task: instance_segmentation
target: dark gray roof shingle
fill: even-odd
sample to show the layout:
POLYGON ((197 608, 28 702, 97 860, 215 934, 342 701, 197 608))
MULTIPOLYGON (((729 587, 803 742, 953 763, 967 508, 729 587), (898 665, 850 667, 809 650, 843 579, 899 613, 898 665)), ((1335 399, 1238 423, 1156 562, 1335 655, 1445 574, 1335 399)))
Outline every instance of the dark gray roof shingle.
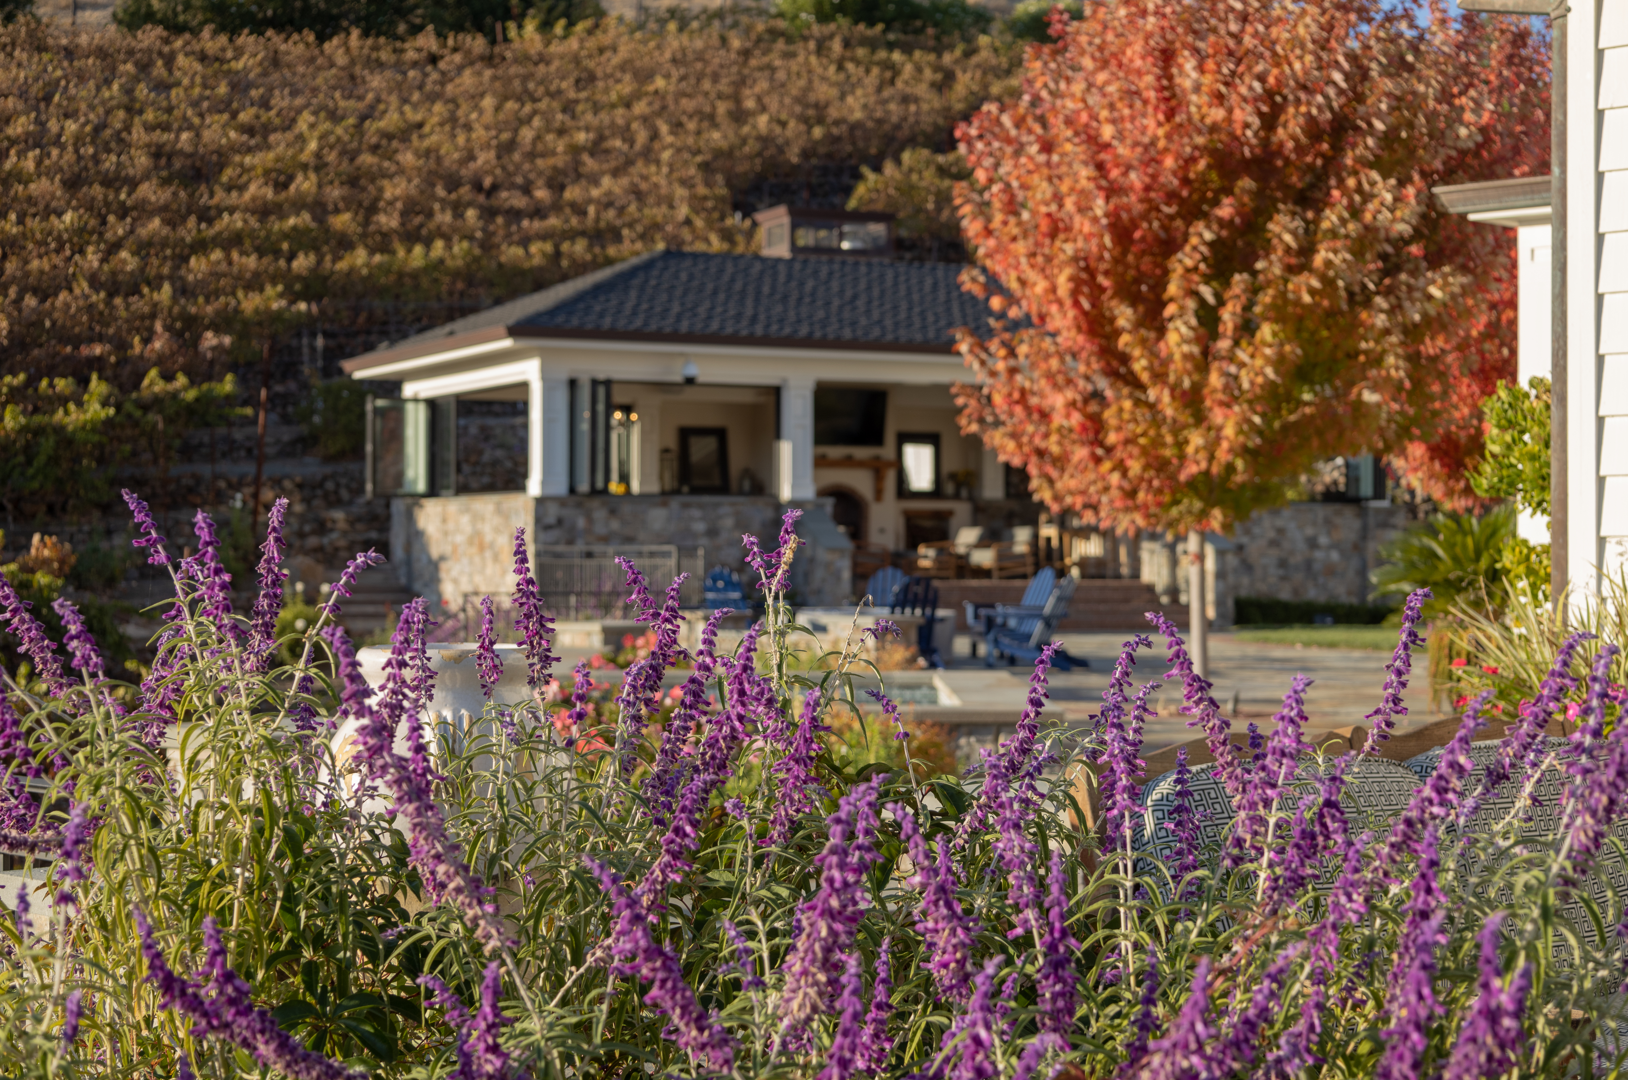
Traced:
POLYGON ((564 337, 577 330, 598 337, 662 338, 821 343, 950 349, 956 327, 985 328, 989 313, 985 303, 958 287, 959 265, 835 258, 775 259, 753 256, 655 251, 477 313, 393 345, 392 350, 429 344, 440 338, 501 326, 564 337))

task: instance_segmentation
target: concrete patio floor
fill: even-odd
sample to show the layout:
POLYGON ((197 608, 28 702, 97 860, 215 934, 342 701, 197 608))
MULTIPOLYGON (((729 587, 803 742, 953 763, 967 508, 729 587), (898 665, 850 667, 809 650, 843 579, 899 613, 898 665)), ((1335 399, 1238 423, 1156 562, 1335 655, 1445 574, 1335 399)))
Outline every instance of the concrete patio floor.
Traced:
MULTIPOLYGON (((1227 633, 1211 636, 1210 665, 1215 697, 1239 727, 1254 719, 1267 731, 1294 674, 1303 673, 1314 680, 1306 699, 1309 731, 1323 731, 1360 722, 1378 703, 1390 653, 1371 650, 1308 648, 1242 642, 1227 633)), ((1090 669, 1051 673, 1050 714, 1081 723, 1100 707, 1102 695, 1127 633, 1076 633, 1061 637, 1071 655, 1089 659, 1090 669)), ((955 655, 939 676, 969 710, 1008 710, 1014 721, 1024 701, 1030 671, 1020 667, 989 669, 968 655, 969 636, 960 635, 955 642, 955 655)), ((1168 683, 1151 699, 1160 716, 1148 723, 1144 745, 1148 753, 1196 738, 1180 711, 1180 684, 1168 683)), ((1414 674, 1406 699, 1411 713, 1399 726, 1404 729, 1441 718, 1431 707, 1423 651, 1415 654, 1414 674)), ((1162 640, 1156 638, 1153 650, 1139 650, 1135 672, 1136 684, 1161 679, 1166 669, 1162 640)))

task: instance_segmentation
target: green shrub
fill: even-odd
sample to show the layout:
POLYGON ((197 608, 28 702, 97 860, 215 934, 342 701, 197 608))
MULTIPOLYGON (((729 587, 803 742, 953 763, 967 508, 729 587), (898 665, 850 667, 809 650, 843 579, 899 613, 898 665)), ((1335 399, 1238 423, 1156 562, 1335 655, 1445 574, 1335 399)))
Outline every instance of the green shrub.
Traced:
POLYGON ((1430 615, 1443 612, 1461 597, 1468 603, 1489 603, 1500 594, 1503 577, 1500 561, 1509 542, 1515 535, 1516 515, 1514 505, 1504 504, 1480 514, 1438 514, 1406 531, 1402 536, 1379 550, 1385 562, 1370 575, 1375 588, 1382 594, 1400 595, 1429 587, 1434 598, 1425 608, 1430 615))
POLYGON ((1290 600, 1240 596, 1234 600, 1236 625, 1270 625, 1285 626, 1303 624, 1375 625, 1383 622, 1397 609, 1397 605, 1343 603, 1337 602, 1290 600))
POLYGON ((362 454, 365 446, 365 424, 367 388, 361 383, 347 377, 316 383, 295 409, 295 417, 304 429, 316 454, 327 460, 353 459, 362 454))
POLYGON ((1015 6, 1005 21, 1005 27, 1014 39, 1022 41, 1049 42, 1053 40, 1050 30, 1050 14, 1054 7, 1061 6, 1068 15, 1078 19, 1083 13, 1083 0, 1065 0, 1061 4, 1055 0, 1024 0, 1015 6))

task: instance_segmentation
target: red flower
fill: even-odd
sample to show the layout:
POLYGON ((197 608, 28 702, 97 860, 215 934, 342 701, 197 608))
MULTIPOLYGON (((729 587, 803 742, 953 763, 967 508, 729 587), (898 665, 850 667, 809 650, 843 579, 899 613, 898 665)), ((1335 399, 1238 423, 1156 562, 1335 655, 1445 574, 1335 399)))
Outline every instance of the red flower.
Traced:
POLYGON ((1459 658, 1454 658, 1451 662, 1450 666, 1456 668, 1467 666, 1467 659, 1461 657, 1459 658))
POLYGON ((1483 665, 1482 670, 1486 673, 1494 675, 1499 674, 1499 668, 1494 665, 1483 665))

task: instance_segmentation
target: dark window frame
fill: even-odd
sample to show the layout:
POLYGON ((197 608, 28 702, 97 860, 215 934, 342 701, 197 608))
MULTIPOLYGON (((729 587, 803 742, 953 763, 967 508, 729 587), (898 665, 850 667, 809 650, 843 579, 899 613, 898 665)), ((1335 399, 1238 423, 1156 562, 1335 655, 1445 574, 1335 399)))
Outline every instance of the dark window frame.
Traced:
POLYGON ((943 498, 942 439, 938 432, 898 432, 896 441, 897 475, 897 492, 900 499, 943 498), (904 450, 907 443, 931 444, 934 449, 934 488, 930 491, 914 491, 909 489, 906 475, 904 450))
POLYGON ((678 491, 685 494, 729 494, 731 489, 728 455, 728 429, 724 427, 679 427, 678 432, 678 491), (689 440, 696 435, 711 435, 717 437, 719 450, 719 472, 722 479, 722 487, 697 488, 692 479, 689 440))

